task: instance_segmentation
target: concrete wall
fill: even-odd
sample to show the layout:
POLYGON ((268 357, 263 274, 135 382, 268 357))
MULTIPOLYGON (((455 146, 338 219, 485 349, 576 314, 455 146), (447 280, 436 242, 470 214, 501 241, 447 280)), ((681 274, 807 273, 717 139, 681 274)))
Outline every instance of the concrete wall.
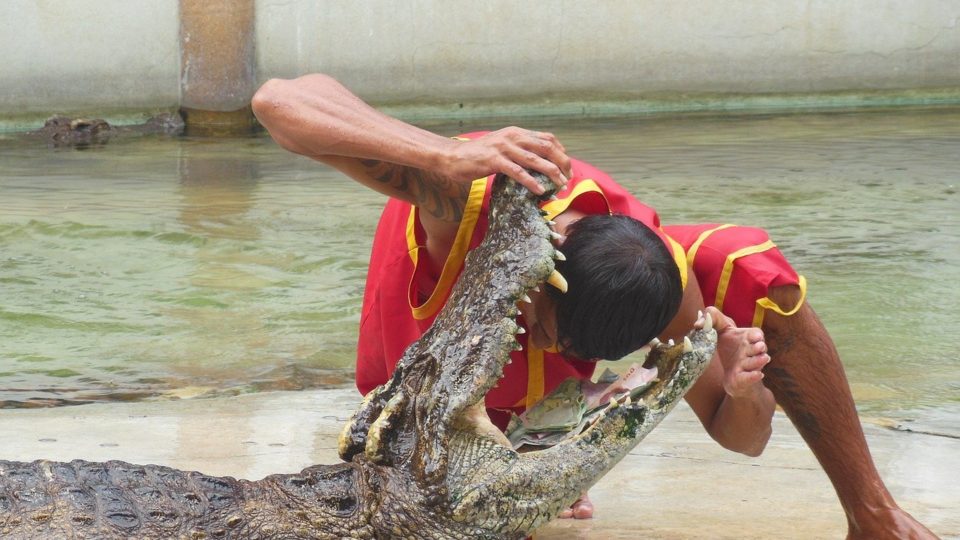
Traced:
POLYGON ((391 100, 514 96, 547 92, 582 94, 635 94, 653 92, 798 92, 960 86, 960 0, 726 0, 601 0, 540 0, 535 2, 438 0, 338 2, 258 0, 258 55, 261 76, 291 77, 303 72, 326 71, 336 75, 369 98, 391 100))
POLYGON ((175 106, 179 98, 179 28, 176 0, 1 0, 0 5, 0 117, 23 116, 61 112, 88 112, 161 108, 175 106))
MULTIPOLYGON (((960 83, 960 0, 601 0, 476 1, 454 0, 257 0, 255 37, 259 80, 321 70, 336 75, 365 98, 381 102, 454 102, 554 94, 561 100, 593 100, 664 96, 682 100, 687 94, 790 93, 948 88, 955 99, 960 83)), ((180 90, 178 0, 3 0, 0 4, 0 118, 21 114, 177 107, 180 90)))

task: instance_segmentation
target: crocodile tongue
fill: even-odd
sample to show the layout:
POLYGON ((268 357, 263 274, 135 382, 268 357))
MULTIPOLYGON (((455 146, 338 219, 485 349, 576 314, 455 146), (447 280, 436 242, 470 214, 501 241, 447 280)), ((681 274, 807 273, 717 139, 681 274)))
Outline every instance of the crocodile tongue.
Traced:
POLYGON ((635 401, 656 382, 657 368, 648 369, 634 363, 624 375, 618 376, 608 369, 600 377, 598 383, 583 382, 572 378, 566 380, 552 392, 521 415, 513 415, 506 431, 506 435, 515 450, 524 446, 533 447, 549 447, 577 435, 599 415, 612 399, 621 400, 628 395, 635 401))

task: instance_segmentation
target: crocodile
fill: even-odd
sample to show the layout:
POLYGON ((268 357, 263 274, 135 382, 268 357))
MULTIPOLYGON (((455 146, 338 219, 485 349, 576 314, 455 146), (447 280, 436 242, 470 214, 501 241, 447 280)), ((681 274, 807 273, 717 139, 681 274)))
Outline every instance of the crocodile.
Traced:
POLYGON ((47 119, 42 127, 24 134, 26 139, 40 139, 53 147, 71 147, 79 149, 105 145, 112 139, 121 139, 154 134, 174 136, 183 133, 185 125, 181 116, 177 113, 169 113, 155 115, 142 124, 123 126, 113 125, 100 118, 69 117, 62 115, 55 115, 47 119))
POLYGON ((295 474, 275 474, 256 481, 211 476, 155 465, 135 465, 120 461, 22 462, 0 461, 0 537, 7 539, 42 538, 187 538, 191 539, 236 538, 330 539, 337 538, 523 538, 556 516, 617 463, 669 412, 705 367, 716 348, 716 334, 707 315, 681 343, 654 344, 646 363, 658 368, 659 380, 641 394, 615 396, 579 434, 545 450, 517 453, 483 413, 483 397, 498 381, 511 352, 518 347, 516 316, 528 292, 538 286, 567 287, 563 278, 554 268, 554 259, 563 257, 552 244, 552 230, 538 206, 538 197, 506 177, 498 177, 493 188, 489 230, 484 242, 469 254, 461 278, 432 327, 407 349, 390 380, 367 395, 342 431, 338 447, 343 463, 311 466, 295 474))

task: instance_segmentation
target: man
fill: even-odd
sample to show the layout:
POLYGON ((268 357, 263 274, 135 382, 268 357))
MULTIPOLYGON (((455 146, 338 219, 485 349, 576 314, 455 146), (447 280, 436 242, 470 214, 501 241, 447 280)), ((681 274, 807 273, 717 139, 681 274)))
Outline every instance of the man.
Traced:
MULTIPOLYGON (((481 238, 485 227, 484 200, 489 176, 502 172, 534 191, 539 191, 527 169, 547 175, 560 188, 558 199, 544 207, 556 223, 557 240, 568 261, 559 263, 570 280, 534 293, 520 320, 528 331, 525 351, 486 400, 494 421, 503 420, 500 411, 521 410, 568 375, 589 377, 595 357, 619 357, 654 337, 678 339, 689 330, 704 302, 721 306, 728 317, 711 307, 720 337, 717 357, 686 398, 710 435, 724 447, 749 455, 759 455, 768 441, 775 399, 791 418, 832 481, 848 517, 849 538, 936 538, 896 505, 874 468, 835 346, 804 297, 804 284, 760 230, 725 226, 661 228, 656 214, 588 164, 569 159, 562 144, 551 134, 512 128, 450 140, 378 113, 329 76, 311 75, 290 81, 270 80, 253 97, 253 112, 282 147, 338 168, 360 183, 391 197, 378 228, 364 302, 358 358, 358 385, 365 391, 386 380, 402 349, 428 326, 457 276, 464 253, 481 238), (746 264, 748 254, 759 262, 746 264)), ((594 511, 586 496, 568 512, 575 517, 590 517, 594 511)))

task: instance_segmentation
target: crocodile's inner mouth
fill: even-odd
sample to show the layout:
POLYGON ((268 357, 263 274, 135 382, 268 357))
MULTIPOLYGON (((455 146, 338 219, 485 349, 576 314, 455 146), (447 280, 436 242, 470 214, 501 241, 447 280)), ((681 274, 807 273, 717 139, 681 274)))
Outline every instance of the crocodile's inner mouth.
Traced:
POLYGON ((609 408, 619 406, 656 408, 658 400, 665 388, 681 368, 683 354, 692 350, 692 344, 686 339, 677 345, 672 342, 662 343, 656 340, 646 347, 647 357, 643 363, 634 364, 624 373, 619 376, 608 370, 595 382, 569 379, 522 414, 513 416, 505 432, 511 447, 517 450, 528 451, 546 448, 579 435, 590 429, 609 408))

